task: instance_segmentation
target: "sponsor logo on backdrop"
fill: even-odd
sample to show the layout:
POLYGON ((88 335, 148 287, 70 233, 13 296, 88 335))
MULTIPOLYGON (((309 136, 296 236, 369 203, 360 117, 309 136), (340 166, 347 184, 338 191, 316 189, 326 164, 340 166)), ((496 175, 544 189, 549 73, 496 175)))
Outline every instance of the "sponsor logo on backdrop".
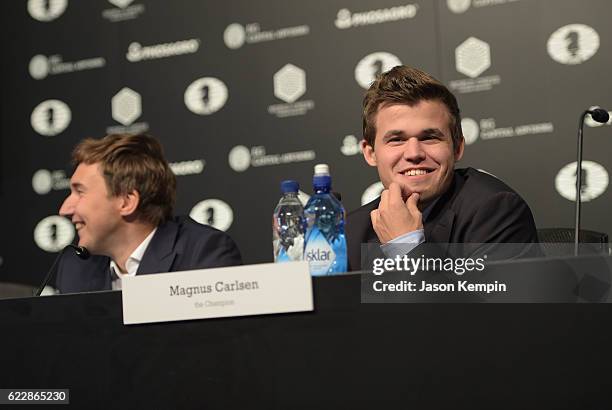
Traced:
POLYGON ((233 147, 229 153, 228 158, 229 164, 232 169, 237 172, 242 172, 246 170, 250 167, 251 163, 251 151, 248 147, 241 145, 233 147))
POLYGON ((61 55, 52 55, 48 57, 43 55, 36 55, 30 60, 29 67, 29 72, 32 78, 37 80, 41 80, 45 78, 49 75, 53 75, 76 72, 104 67, 106 64, 106 60, 102 57, 97 57, 85 59, 73 62, 64 62, 61 55))
POLYGON ((469 145, 474 144, 479 138, 483 140, 525 136, 529 135, 546 134, 554 132, 554 126, 552 122, 547 122, 498 127, 494 118, 487 118, 477 121, 471 118, 462 118, 461 125, 466 144, 469 145))
POLYGON ((456 67, 457 71, 471 78, 476 78, 491 66, 490 49, 489 44, 474 37, 470 37, 457 47, 455 52, 456 60, 456 67))
POLYGON ((582 24, 571 24, 562 27, 553 32, 547 43, 547 49, 548 53, 552 59, 561 64, 574 65, 582 63, 588 60, 596 54, 600 45, 600 39, 598 34, 592 27, 582 24))
POLYGON ((59 134, 67 128, 71 121, 71 111, 67 104, 59 100, 53 99, 44 101, 35 107, 31 115, 31 124, 33 129, 39 134, 45 136, 54 136, 59 134))
POLYGON ((304 70, 292 64, 287 64, 276 72, 273 77, 273 89, 275 97, 285 102, 285 104, 275 104, 268 107, 268 112, 280 118, 295 116, 304 115, 315 106, 314 101, 310 100, 296 101, 306 93, 306 75, 304 70))
POLYGON ((381 182, 377 182, 367 187, 361 197, 361 205, 364 205, 370 202, 379 197, 384 189, 384 185, 381 182))
POLYGON ((116 6, 116 7, 124 9, 131 4, 134 0, 108 0, 108 2, 116 6))
POLYGON ((451 11, 458 14, 466 11, 470 8, 471 2, 471 0, 447 0, 447 6, 449 9, 451 11))
POLYGON ((340 148, 341 153, 346 156, 351 156, 356 155, 361 153, 361 148, 359 143, 359 139, 353 135, 348 135, 343 138, 342 144, 340 148))
POLYGON ((209 115, 214 113, 221 109, 225 104, 228 98, 228 90, 225 84, 219 79, 212 77, 204 77, 194 81, 188 86, 184 94, 184 102, 187 108, 193 113, 201 115, 209 115))
POLYGON ((352 12, 348 9, 345 8, 338 10, 335 22, 335 26, 339 29, 345 29, 362 26, 385 23, 414 18, 416 16, 419 6, 416 4, 407 4, 403 5, 381 9, 356 12, 352 12))
POLYGON ((107 128, 107 133, 125 133, 136 134, 144 132, 149 129, 148 123, 144 122, 134 123, 142 114, 142 99, 139 93, 125 86, 116 94, 111 98, 111 114, 113 119, 123 125, 121 126, 112 126, 107 128))
MULTIPOLYGON (((590 127, 598 127, 606 125, 612 125, 612 111, 608 111, 609 116, 610 116, 609 120, 605 124, 597 122, 593 120, 590 114, 585 115, 585 124, 590 127)), ((602 108, 598 106, 591 106, 588 110, 592 110, 596 108, 602 108)))
POLYGON ((47 194, 53 190, 64 190, 70 188, 70 180, 67 176, 65 170, 52 170, 40 169, 33 174, 32 181, 33 190, 38 194, 43 195, 47 194))
POLYGON ((63 14, 66 9, 68 4, 68 0, 28 0, 27 7, 30 16, 35 19, 42 22, 48 22, 54 20, 63 14))
POLYGON ((249 23, 244 26, 238 23, 232 23, 226 27, 223 36, 224 41, 226 46, 231 49, 237 49, 241 47, 245 44, 252 44, 277 40, 281 40, 285 39, 308 35, 310 32, 310 27, 307 25, 302 25, 271 30, 262 30, 259 23, 249 23))
POLYGON ((491 90, 496 85, 501 84, 501 79, 499 75, 479 76, 491 67, 491 56, 490 47, 488 43, 475 37, 469 37, 456 48, 455 53, 455 59, 456 71, 470 78, 466 79, 454 80, 449 83, 449 88, 460 93, 467 93, 485 91, 491 90))
POLYGON ((43 250, 49 252, 57 252, 61 250, 72 242, 75 236, 75 232, 74 227, 70 220, 64 217, 57 215, 53 215, 45 218, 38 223, 34 230, 34 240, 37 246, 43 250))
POLYGON ((225 202, 219 199, 207 199, 200 202, 193 207, 190 213, 190 217, 201 224, 209 225, 224 232, 229 229, 233 222, 233 212, 231 207, 225 202))
POLYGON ((474 119, 470 118, 462 118, 461 123, 462 131, 466 145, 470 145, 474 143, 478 139, 479 133, 479 125, 474 119))
POLYGON ((170 168, 176 176, 180 176, 195 175, 200 174, 203 172, 206 162, 202 159, 198 159, 196 160, 173 162, 169 163, 170 168))
POLYGON ((102 11, 102 17, 106 19, 111 22, 119 22, 134 19, 140 16, 145 10, 145 6, 142 4, 132 4, 134 0, 108 0, 109 3, 115 6, 115 8, 107 9, 102 11))
POLYGON ((230 167, 237 172, 244 172, 250 167, 256 167, 280 165, 284 164, 301 162, 312 161, 316 158, 316 154, 314 150, 307 150, 283 153, 281 154, 267 154, 265 146, 256 146, 249 148, 242 145, 238 145, 231 149, 228 155, 228 160, 230 167))
POLYGON ((276 97, 288 103, 293 103, 306 92, 306 76, 304 70, 291 64, 287 64, 273 75, 274 94, 276 97))
MULTIPOLYGON (((609 183, 609 175, 605 168, 601 165, 592 161, 582 161, 582 172, 581 201, 587 202, 597 198, 605 192, 609 183)), ((555 179, 555 186, 558 193, 565 198, 571 201, 575 201, 577 176, 577 162, 573 162, 561 168, 555 179)))
POLYGON ((475 8, 490 6, 493 6, 516 2, 521 0, 447 0, 447 5, 450 11, 457 14, 463 13, 467 11, 471 6, 475 8))
POLYGON ((188 54, 192 54, 197 52, 200 46, 200 40, 196 38, 184 40, 174 42, 151 45, 146 45, 144 46, 138 42, 133 42, 128 46, 128 50, 126 54, 126 59, 130 62, 139 62, 145 60, 149 60, 165 58, 188 54))
POLYGON ((377 76, 385 72, 398 65, 402 64, 398 57, 390 53, 381 51, 382 52, 375 52, 367 55, 359 61, 356 66, 354 74, 357 82, 363 89, 368 89, 377 76))

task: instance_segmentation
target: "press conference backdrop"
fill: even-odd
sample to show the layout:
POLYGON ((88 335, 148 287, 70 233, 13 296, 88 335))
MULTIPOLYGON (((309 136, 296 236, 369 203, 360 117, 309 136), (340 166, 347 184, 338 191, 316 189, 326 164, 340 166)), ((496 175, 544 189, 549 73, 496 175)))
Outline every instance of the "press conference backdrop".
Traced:
MULTIPOLYGON (((75 238, 71 223, 56 214, 69 189, 71 148, 82 138, 116 132, 148 132, 160 139, 178 179, 177 212, 226 231, 235 238, 248 264, 272 260, 270 216, 279 196, 279 181, 293 177, 308 195, 313 167, 318 162, 330 163, 335 189, 342 193, 344 205, 350 210, 380 194, 376 171, 364 163, 357 144, 361 136, 361 97, 375 75, 403 62, 434 74, 458 96, 464 119, 462 123, 467 145, 465 156, 458 166, 471 166, 494 174, 515 188, 530 204, 539 227, 572 226, 575 189, 575 138, 579 113, 594 104, 612 109, 611 3, 606 0, 438 0, 214 1, 110 0, 106 1, 32 0, 3 3, 2 156, 0 215, 0 281, 38 284, 58 251, 75 238)), ((584 228, 611 233, 609 173, 612 168, 612 125, 599 126, 587 117, 583 171, 584 228)))

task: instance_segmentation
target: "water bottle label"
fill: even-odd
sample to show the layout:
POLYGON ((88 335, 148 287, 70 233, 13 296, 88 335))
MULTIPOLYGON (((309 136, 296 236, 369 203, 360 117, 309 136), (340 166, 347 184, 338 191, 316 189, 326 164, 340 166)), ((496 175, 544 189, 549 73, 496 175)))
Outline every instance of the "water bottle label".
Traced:
POLYGON ((293 245, 286 249, 280 245, 280 240, 275 240, 273 244, 276 254, 275 262, 280 262, 299 261, 303 259, 303 255, 304 241, 302 236, 297 236, 293 238, 293 245))
POLYGON ((290 257, 287 254, 284 249, 280 249, 280 251, 278 254, 275 262, 287 262, 291 261, 290 257))
POLYGON ((311 275, 316 276, 327 275, 336 258, 336 254, 324 236, 317 228, 313 228, 309 236, 305 250, 305 257, 309 263, 311 275))

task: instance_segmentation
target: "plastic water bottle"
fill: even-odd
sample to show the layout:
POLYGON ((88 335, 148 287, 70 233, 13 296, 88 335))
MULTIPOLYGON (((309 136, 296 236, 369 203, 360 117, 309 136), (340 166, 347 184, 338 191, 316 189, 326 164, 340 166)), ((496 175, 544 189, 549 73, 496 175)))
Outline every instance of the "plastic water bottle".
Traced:
POLYGON ((314 169, 313 183, 314 193, 306 205, 304 213, 308 224, 306 235, 305 259, 309 261, 311 276, 331 275, 347 271, 347 263, 346 242, 344 228, 345 213, 342 204, 331 193, 331 179, 328 164, 317 164, 314 169))
POLYGON ((275 262, 299 261, 303 260, 305 227, 304 209, 298 197, 299 185, 296 181, 290 180, 281 181, 281 191, 283 195, 275 209, 273 216, 273 238, 274 258, 275 262))

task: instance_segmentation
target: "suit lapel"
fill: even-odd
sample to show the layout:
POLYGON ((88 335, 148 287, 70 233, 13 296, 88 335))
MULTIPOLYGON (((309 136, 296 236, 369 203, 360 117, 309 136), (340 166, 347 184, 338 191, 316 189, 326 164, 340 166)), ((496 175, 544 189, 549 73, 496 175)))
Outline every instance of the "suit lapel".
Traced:
POLYGON ((446 208, 433 220, 430 222, 426 222, 424 227, 425 233, 426 242, 444 243, 448 243, 450 242, 453 225, 455 218, 455 214, 452 209, 446 208))
POLYGON ((456 218, 456 214, 453 209, 453 205, 457 195, 461 188, 465 180, 456 170, 453 174, 453 179, 448 190, 443 194, 434 206, 434 208, 427 218, 424 224, 425 237, 427 242, 436 243, 447 244, 452 241, 453 226, 456 218))
POLYGON ((91 267, 84 265, 88 267, 80 270, 79 275, 83 280, 87 289, 82 291, 89 291, 108 290, 112 289, 111 283, 110 258, 101 256, 92 256, 90 258, 95 265, 95 267, 91 267))
POLYGON ((178 224, 173 221, 169 221, 159 226, 145 252, 137 270, 137 274, 145 274, 169 272, 176 257, 175 243, 178 232, 178 224))

